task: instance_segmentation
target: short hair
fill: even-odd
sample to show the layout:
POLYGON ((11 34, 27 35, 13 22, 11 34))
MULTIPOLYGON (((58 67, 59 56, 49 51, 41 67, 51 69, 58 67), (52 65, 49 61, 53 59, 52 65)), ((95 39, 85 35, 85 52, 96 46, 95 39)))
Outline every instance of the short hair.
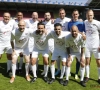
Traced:
POLYGON ((76 11, 79 13, 79 10, 78 9, 74 9, 72 12, 72 13, 76 11))
POLYGON ((93 10, 92 9, 88 9, 86 12, 86 14, 91 11, 93 12, 93 10))
POLYGON ((37 25, 37 26, 42 25, 43 25, 45 29, 45 24, 43 22, 39 22, 37 25))
POLYGON ((7 13, 11 16, 12 15, 8 12, 4 12, 3 15, 3 17, 5 13, 7 13))
POLYGON ((59 12, 63 10, 65 12, 66 12, 64 8, 60 8, 59 11, 59 12))
POLYGON ((54 27, 59 26, 63 27, 62 26, 60 23, 56 23, 55 25, 54 23, 54 27))
POLYGON ((20 12, 23 16, 23 13, 19 11, 18 13, 17 11, 16 17, 20 12))

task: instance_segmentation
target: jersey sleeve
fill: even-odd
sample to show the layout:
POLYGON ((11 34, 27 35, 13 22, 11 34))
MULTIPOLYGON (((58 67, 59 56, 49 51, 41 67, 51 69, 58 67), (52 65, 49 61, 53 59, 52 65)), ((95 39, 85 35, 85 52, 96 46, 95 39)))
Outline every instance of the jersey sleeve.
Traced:
POLYGON ((81 35, 81 47, 85 47, 85 39, 84 41, 81 35))
POLYGON ((11 40, 12 42, 15 38, 15 37, 12 31, 11 36, 11 40))

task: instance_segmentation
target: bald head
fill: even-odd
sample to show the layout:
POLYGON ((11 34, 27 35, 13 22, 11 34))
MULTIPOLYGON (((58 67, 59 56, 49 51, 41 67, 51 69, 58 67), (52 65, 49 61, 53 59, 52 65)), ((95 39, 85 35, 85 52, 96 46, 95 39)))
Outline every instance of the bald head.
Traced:
POLYGON ((38 13, 37 12, 33 12, 32 14, 32 18, 35 22, 38 18, 38 13))
POLYGON ((94 17, 94 14, 93 9, 92 11, 91 9, 86 12, 86 17, 89 22, 93 22, 92 21, 94 17))
POLYGON ((71 28, 71 31, 72 37, 76 38, 78 34, 79 31, 77 26, 75 25, 74 24, 71 28))
POLYGON ((4 23, 8 23, 10 19, 10 13, 9 12, 5 12, 3 15, 3 19, 4 23))
POLYGON ((25 28, 25 22, 26 21, 22 20, 21 21, 20 20, 18 24, 20 32, 23 32, 25 28))

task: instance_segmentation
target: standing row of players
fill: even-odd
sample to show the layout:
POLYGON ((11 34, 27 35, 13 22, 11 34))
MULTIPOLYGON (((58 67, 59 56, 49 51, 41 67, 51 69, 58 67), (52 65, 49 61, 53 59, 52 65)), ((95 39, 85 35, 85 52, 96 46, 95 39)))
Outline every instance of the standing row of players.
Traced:
POLYGON ((62 66, 60 80, 59 82, 65 86, 68 84, 70 71, 70 66, 72 62, 74 57, 76 57, 77 61, 79 61, 81 65, 80 69, 81 75, 81 80, 80 84, 83 86, 87 86, 85 84, 89 79, 89 69, 91 53, 93 52, 96 59, 97 64, 98 68, 98 72, 99 78, 98 76, 98 81, 100 84, 100 55, 99 50, 100 52, 99 43, 99 38, 100 22, 96 20, 93 19, 94 15, 93 11, 92 10, 88 10, 86 14, 87 20, 83 21, 78 20, 79 14, 78 10, 74 10, 72 13, 72 19, 65 17, 65 10, 60 8, 59 12, 60 18, 57 18, 54 22, 55 24, 53 25, 51 19, 50 21, 51 16, 49 12, 45 12, 45 20, 42 22, 38 23, 38 14, 37 12, 33 12, 32 16, 33 18, 27 21, 23 21, 22 18, 22 12, 20 12, 16 15, 18 15, 18 19, 14 22, 10 20, 10 14, 6 12, 3 16, 3 21, 0 22, 0 37, 1 41, 0 46, 1 44, 0 54, 2 54, 5 49, 7 53, 8 62, 6 63, 8 64, 7 71, 11 70, 10 69, 10 66, 12 66, 12 76, 9 83, 13 83, 15 79, 16 65, 17 59, 19 55, 22 51, 25 58, 25 63, 26 77, 27 81, 35 82, 37 78, 36 71, 36 63, 38 56, 38 54, 42 53, 44 62, 44 73, 43 71, 44 76, 44 80, 50 84, 54 82, 55 80, 55 67, 54 65, 56 60, 59 61, 58 59, 59 55, 62 61, 62 66), (51 74, 52 77, 49 81, 47 75, 48 73, 48 69, 49 65, 48 65, 49 50, 52 52, 51 69, 51 74), (29 63, 31 62, 31 67, 33 74, 34 78, 30 79, 29 74, 29 63), (63 76, 65 72, 66 74, 66 79, 67 80, 63 81, 63 76), (86 68, 86 76, 85 80, 83 80, 85 71, 85 66, 86 68), (29 54, 32 54, 31 59, 31 61, 29 57, 29 54), (83 32, 85 32, 86 30, 86 37, 83 32), (86 67, 85 64, 85 56, 86 58, 86 67), (85 55, 84 52, 84 46, 85 48, 85 55), (86 46, 85 43, 85 38, 86 40, 86 46), (48 51, 48 46, 49 48, 49 49, 48 51), (11 40, 11 45, 10 43, 11 40))

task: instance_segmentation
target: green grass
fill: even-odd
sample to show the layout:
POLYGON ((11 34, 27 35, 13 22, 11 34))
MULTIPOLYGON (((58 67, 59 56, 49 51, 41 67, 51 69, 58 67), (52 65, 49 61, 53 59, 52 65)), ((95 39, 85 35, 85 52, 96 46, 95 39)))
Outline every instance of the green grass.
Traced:
MULTIPOLYGON (((75 68, 75 61, 76 63, 75 59, 72 65, 71 69, 72 77, 71 75, 70 80, 68 86, 64 86, 60 85, 58 81, 59 77, 59 76, 56 77, 56 81, 52 84, 50 84, 50 85, 44 82, 41 75, 39 74, 42 72, 43 68, 42 64, 42 60, 40 58, 39 65, 39 72, 37 81, 34 83, 27 82, 25 79, 25 72, 21 75, 16 75, 16 78, 14 83, 12 84, 9 83, 10 77, 9 78, 7 74, 6 76, 6 58, 5 53, 2 57, 2 59, 0 61, 0 90, 100 90, 100 85, 95 81, 98 79, 98 75, 97 70, 96 63, 93 57, 92 57, 90 69, 90 74, 91 80, 88 80, 90 81, 86 84, 87 86, 88 87, 84 87, 80 86, 79 81, 80 80, 76 81, 74 78, 75 68)), ((50 73, 49 71, 49 75, 50 77, 50 73)))

